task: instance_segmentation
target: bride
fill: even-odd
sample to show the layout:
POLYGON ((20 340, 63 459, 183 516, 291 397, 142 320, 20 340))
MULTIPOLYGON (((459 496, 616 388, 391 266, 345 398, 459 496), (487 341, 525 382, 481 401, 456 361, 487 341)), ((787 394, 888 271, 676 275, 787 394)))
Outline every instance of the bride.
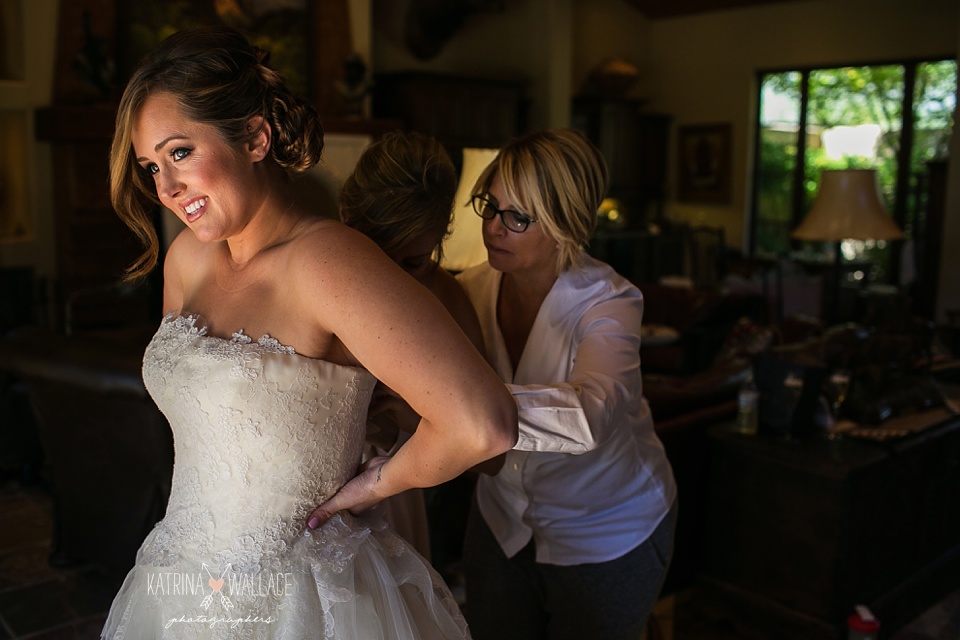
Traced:
POLYGON ((319 159, 323 133, 315 110, 289 91, 283 79, 266 64, 266 55, 233 30, 211 27, 173 34, 140 64, 122 95, 110 159, 112 204, 120 216, 145 242, 147 252, 129 269, 131 279, 148 274, 158 262, 158 244, 150 218, 158 203, 175 212, 188 227, 172 242, 164 263, 164 319, 144 355, 144 384, 172 425, 177 456, 167 515, 145 539, 134 565, 115 599, 102 634, 103 638, 458 638, 470 636, 449 591, 429 565, 366 509, 406 489, 436 485, 512 447, 517 439, 516 405, 504 386, 435 298, 360 234, 293 201, 287 175, 307 169, 319 159), (367 406, 377 378, 398 393, 422 418, 413 436, 391 457, 377 457, 360 469, 367 406))

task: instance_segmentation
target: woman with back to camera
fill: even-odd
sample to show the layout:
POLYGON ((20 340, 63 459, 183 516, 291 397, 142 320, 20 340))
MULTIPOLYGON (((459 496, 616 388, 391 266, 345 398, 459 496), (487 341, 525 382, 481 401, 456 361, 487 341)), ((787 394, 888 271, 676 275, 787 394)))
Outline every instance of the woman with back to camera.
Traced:
POLYGON ((148 250, 129 274, 140 277, 153 269, 159 251, 150 216, 157 203, 170 209, 187 225, 170 246, 164 265, 164 319, 144 355, 144 382, 174 431, 176 461, 167 513, 148 536, 113 604, 103 632, 104 638, 461 638, 470 635, 449 592, 425 561, 378 520, 354 514, 403 490, 440 483, 511 447, 515 440, 516 405, 507 391, 435 298, 388 259, 376 245, 358 233, 295 203, 288 176, 318 161, 323 133, 315 109, 291 92, 260 51, 234 30, 212 27, 177 33, 163 42, 135 71, 121 99, 111 154, 111 199, 119 214, 144 240, 148 250), (376 457, 359 470, 367 409, 376 378, 393 388, 422 418, 414 434, 392 457, 376 457))
POLYGON ((456 279, 438 264, 442 258, 443 242, 449 232, 458 181, 455 168, 445 149, 434 137, 418 132, 390 131, 372 143, 360 157, 354 170, 344 183, 340 195, 340 218, 345 224, 369 237, 396 263, 435 295, 479 350, 483 348, 481 328, 469 299, 456 279))
POLYGON ((672 473, 643 395, 639 354, 643 299, 639 289, 582 250, 595 229, 598 209, 607 188, 607 168, 600 151, 577 131, 558 129, 527 134, 506 144, 476 182, 471 203, 484 220, 482 231, 489 260, 458 275, 476 309, 483 329, 488 358, 519 404, 520 439, 498 475, 480 477, 465 540, 467 615, 474 638, 503 640, 528 638, 614 640, 639 638, 661 588, 672 552, 676 490, 672 473))
MULTIPOLYGON (((478 350, 483 353, 483 338, 479 322, 468 297, 454 277, 440 266, 444 238, 448 235, 458 181, 455 168, 447 152, 435 138, 418 132, 390 131, 366 148, 351 174, 343 184, 340 195, 340 218, 344 223, 371 238, 396 263, 437 297, 478 350)), ((378 384, 368 421, 370 442, 382 450, 391 450, 406 439, 420 419, 395 393, 378 384)), ((421 490, 405 492, 386 501, 391 524, 427 558, 431 558, 426 509, 421 490)), ((438 560, 443 571, 442 548, 438 560)))

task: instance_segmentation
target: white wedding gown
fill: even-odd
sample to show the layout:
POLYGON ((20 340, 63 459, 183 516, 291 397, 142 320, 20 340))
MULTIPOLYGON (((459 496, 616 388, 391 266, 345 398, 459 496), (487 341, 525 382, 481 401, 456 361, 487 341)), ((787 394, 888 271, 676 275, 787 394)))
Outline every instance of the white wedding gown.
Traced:
POLYGON ((207 335, 194 318, 167 316, 145 351, 143 374, 146 387, 171 424, 175 443, 173 482, 166 514, 142 543, 135 563, 115 599, 101 636, 110 640, 168 638, 201 639, 440 639, 469 637, 463 617, 440 576, 375 513, 357 517, 342 512, 314 531, 304 525, 311 511, 356 474, 364 443, 366 411, 375 380, 367 371, 300 356, 267 336, 255 342, 241 332, 229 340, 207 335))

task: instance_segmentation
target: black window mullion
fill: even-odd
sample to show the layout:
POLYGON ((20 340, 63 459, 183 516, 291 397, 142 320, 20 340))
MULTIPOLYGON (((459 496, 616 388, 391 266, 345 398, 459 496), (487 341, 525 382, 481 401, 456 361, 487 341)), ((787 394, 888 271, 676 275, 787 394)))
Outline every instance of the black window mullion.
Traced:
POLYGON ((807 121, 809 98, 809 86, 810 70, 802 70, 800 84, 801 92, 798 128, 796 146, 796 153, 793 180, 791 211, 791 222, 788 233, 798 226, 806 212, 805 179, 805 156, 807 145, 807 121))
POLYGON ((757 74, 757 94, 755 124, 753 174, 751 200, 749 225, 748 229, 749 237, 746 245, 749 256, 755 256, 757 251, 756 241, 757 235, 757 228, 759 221, 759 209, 761 182, 761 171, 762 163, 761 159, 762 147, 761 143, 763 127, 762 119, 764 78, 767 74, 761 72, 757 74))
MULTIPOLYGON (((892 216, 902 230, 906 228, 911 174, 911 153, 914 142, 914 97, 918 62, 904 65, 904 83, 901 113, 901 132, 897 156, 897 172, 892 216)), ((889 245, 890 256, 888 271, 891 283, 899 283, 900 277, 903 242, 894 242, 889 245)))

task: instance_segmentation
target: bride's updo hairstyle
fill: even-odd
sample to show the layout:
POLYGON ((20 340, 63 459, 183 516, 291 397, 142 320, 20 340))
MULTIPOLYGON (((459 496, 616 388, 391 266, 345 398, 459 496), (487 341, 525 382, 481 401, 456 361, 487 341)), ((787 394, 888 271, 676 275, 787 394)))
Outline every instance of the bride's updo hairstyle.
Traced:
POLYGON ((267 65, 269 53, 250 44, 243 35, 227 27, 211 26, 177 32, 166 39, 142 61, 128 83, 120 101, 110 155, 111 202, 118 215, 138 235, 146 250, 127 271, 127 279, 134 280, 147 275, 157 264, 160 246, 153 224, 153 212, 159 201, 154 182, 135 160, 131 133, 138 114, 149 97, 160 92, 174 96, 186 118, 215 127, 226 142, 240 144, 252 140, 259 132, 246 129, 250 119, 258 115, 271 125, 272 133, 270 156, 288 175, 303 172, 318 162, 323 146, 323 129, 317 112, 309 102, 291 92, 284 78, 267 65))

